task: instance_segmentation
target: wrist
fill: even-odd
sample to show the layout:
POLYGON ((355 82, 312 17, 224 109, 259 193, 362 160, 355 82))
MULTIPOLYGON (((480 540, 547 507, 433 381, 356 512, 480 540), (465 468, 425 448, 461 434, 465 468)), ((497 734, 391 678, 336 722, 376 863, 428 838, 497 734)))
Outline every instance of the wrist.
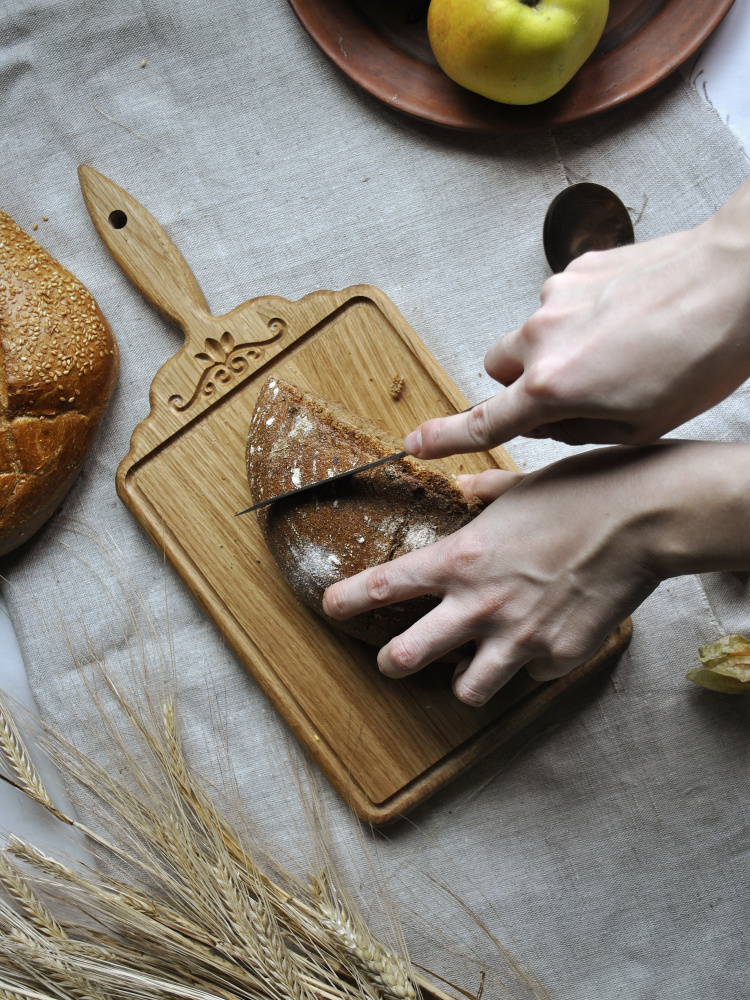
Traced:
MULTIPOLYGON (((723 322, 718 322, 716 326, 724 331, 723 348, 742 369, 742 378, 737 378, 737 383, 750 375, 750 180, 740 187, 714 215, 689 234, 697 239, 702 251, 703 283, 717 302, 723 303, 723 322)), ((702 331, 705 338, 707 331, 702 331)))
POLYGON ((705 222, 697 227, 694 232, 704 235, 711 244, 735 254, 745 262, 746 267, 750 268, 748 261, 750 254, 750 180, 748 180, 705 222))
POLYGON ((639 505, 634 518, 640 532, 645 558, 653 572, 661 579, 693 573, 750 569, 750 445, 683 441, 667 441, 643 450, 643 460, 636 489, 636 496, 645 498, 639 505))

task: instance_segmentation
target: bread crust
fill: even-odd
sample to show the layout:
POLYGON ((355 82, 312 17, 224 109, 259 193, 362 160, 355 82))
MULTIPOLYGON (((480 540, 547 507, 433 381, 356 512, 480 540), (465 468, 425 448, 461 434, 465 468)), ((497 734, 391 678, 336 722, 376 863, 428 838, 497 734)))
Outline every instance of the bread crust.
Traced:
POLYGON ((62 501, 80 471, 114 388, 118 365, 117 345, 107 322, 86 287, 0 209, 0 556, 12 551, 41 527, 62 501))
MULTIPOLYGON (((297 597, 336 628, 378 647, 402 632, 439 603, 439 597, 431 594, 371 611, 342 622, 328 618, 322 611, 322 594, 332 583, 441 539, 471 521, 484 507, 479 501, 467 501, 449 473, 437 463, 428 463, 408 457, 260 509, 257 514, 270 552, 297 597)), ((275 376, 266 381, 258 398, 248 437, 246 457, 250 492, 255 502, 402 450, 400 442, 373 424, 338 405, 305 392, 275 376)))

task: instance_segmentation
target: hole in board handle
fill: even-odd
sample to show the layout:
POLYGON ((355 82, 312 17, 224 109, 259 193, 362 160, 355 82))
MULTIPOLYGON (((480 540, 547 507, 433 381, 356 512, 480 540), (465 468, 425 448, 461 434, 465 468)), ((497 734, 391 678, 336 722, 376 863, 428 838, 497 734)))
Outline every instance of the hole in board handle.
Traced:
POLYGON ((125 227, 128 221, 128 217, 124 211, 117 209, 111 212, 108 218, 110 225, 115 229, 121 229, 125 227))

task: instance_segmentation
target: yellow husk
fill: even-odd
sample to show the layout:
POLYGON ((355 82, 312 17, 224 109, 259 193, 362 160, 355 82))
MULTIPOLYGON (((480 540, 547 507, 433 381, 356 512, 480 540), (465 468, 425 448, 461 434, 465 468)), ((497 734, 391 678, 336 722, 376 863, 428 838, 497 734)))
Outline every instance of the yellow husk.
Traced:
POLYGON ((724 693, 750 693, 750 641, 741 634, 724 635, 718 641, 699 648, 699 656, 703 667, 690 669, 686 675, 688 679, 708 689, 724 693))

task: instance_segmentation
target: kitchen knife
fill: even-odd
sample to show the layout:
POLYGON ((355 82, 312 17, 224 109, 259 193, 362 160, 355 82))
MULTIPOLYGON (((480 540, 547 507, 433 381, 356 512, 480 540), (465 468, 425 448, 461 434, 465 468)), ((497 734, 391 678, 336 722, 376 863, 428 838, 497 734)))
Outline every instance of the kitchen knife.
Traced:
POLYGON ((405 457, 408 452, 400 451, 363 465, 356 467, 333 476, 310 483, 261 501, 235 514, 237 516, 262 508, 282 499, 306 492, 320 486, 329 484, 352 476, 359 473, 405 457))
MULTIPOLYGON (((304 485, 259 502, 234 515, 238 516, 262 508, 282 499, 311 490, 317 487, 350 477, 360 472, 368 470, 408 456, 406 451, 400 451, 363 465, 351 469, 333 476, 304 485)), ((475 404, 459 412, 466 413, 479 404, 475 404)))

